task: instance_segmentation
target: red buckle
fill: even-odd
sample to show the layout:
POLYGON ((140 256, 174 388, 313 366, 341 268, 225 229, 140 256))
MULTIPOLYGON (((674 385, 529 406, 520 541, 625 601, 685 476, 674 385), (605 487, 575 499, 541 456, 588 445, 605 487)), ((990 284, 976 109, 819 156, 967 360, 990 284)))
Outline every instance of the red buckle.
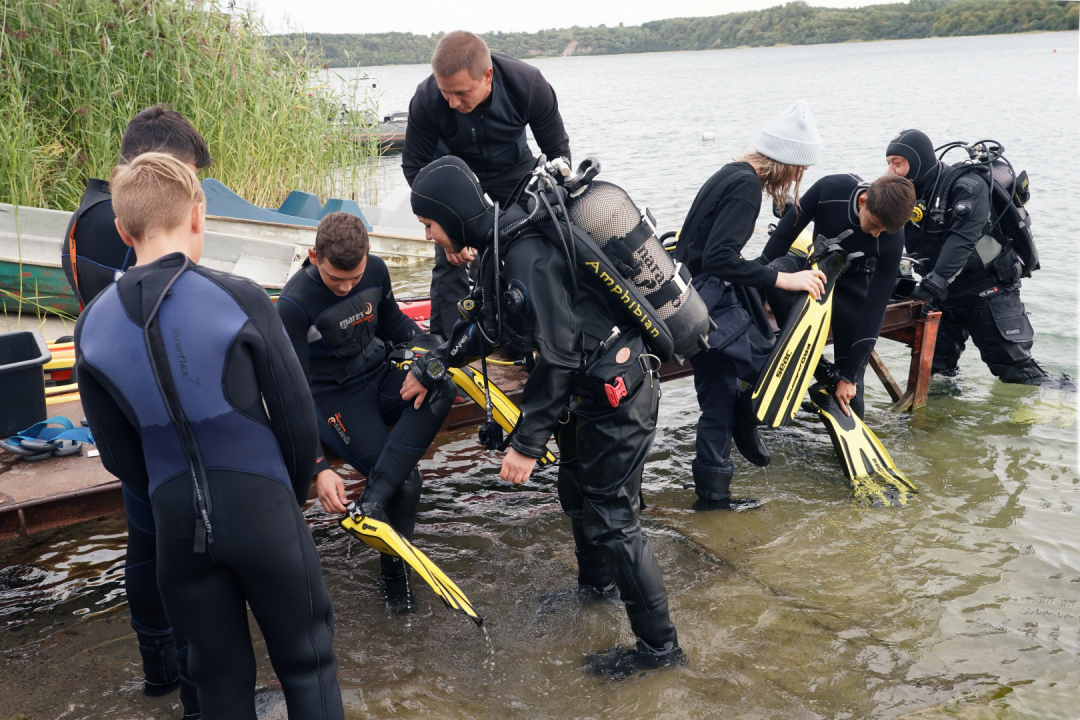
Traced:
POLYGON ((613 407, 618 407, 621 398, 626 396, 627 392, 624 381, 622 377, 618 377, 613 385, 609 384, 605 384, 605 390, 609 404, 613 407))

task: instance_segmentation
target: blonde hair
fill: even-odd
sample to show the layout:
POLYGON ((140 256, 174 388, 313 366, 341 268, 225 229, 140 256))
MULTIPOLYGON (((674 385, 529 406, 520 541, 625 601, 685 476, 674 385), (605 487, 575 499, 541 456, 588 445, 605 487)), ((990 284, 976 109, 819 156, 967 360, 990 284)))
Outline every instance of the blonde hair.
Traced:
POLYGON ((122 229, 135 240, 142 241, 162 232, 166 232, 178 227, 188 219, 193 205, 205 203, 205 196, 194 171, 172 155, 158 152, 149 152, 138 156, 128 164, 120 164, 111 172, 110 183, 113 209, 122 229))
POLYGON ((801 182, 806 166, 785 164, 756 151, 751 151, 738 158, 736 162, 745 162, 754 166, 758 177, 762 184, 764 191, 776 206, 783 208, 786 204, 788 195, 794 186, 794 203, 797 213, 799 208, 799 191, 801 182))

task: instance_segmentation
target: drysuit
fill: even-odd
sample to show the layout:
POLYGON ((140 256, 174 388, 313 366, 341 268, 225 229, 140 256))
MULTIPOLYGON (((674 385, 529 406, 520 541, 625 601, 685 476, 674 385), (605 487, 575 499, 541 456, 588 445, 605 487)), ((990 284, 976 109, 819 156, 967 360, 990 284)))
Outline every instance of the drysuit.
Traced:
MULTIPOLYGON (((380 505, 392 527, 411 541, 421 492, 421 475, 415 467, 432 442, 450 408, 433 410, 430 397, 418 410, 398 394, 408 371, 396 369, 386 361, 393 346, 421 340, 422 330, 397 306, 385 262, 377 256, 369 255, 363 276, 346 296, 338 296, 322 282, 317 267, 308 261, 287 283, 278 300, 277 310, 310 385, 320 421, 319 433, 323 442, 367 477, 363 503, 380 505)), ((381 556, 384 579, 392 581, 405 577, 403 561, 385 554, 381 556)), ((318 463, 317 472, 330 467, 324 459, 318 463)))
POLYGON ((149 499, 156 531, 157 580, 169 620, 189 642, 188 668, 206 718, 256 718, 253 693, 256 669, 246 612, 249 606, 264 635, 271 660, 281 684, 291 718, 342 718, 343 712, 332 645, 333 619, 316 548, 300 509, 308 494, 318 446, 315 412, 300 367, 265 291, 249 280, 197 266, 178 252, 133 268, 92 302, 79 319, 75 334, 79 386, 85 410, 105 467, 122 481, 129 494, 149 499))
MULTIPOLYGON (((836 238, 850 229, 852 233, 838 244, 850 254, 863 252, 863 257, 854 259, 847 269, 837 280, 833 291, 831 328, 833 337, 834 361, 839 378, 856 385, 858 391, 850 404, 861 419, 864 411, 864 372, 879 335, 888 302, 894 288, 903 251, 903 232, 882 233, 876 238, 862 230, 859 217, 858 199, 869 187, 857 175, 837 174, 821 178, 803 194, 798 207, 790 207, 775 228, 759 260, 764 264, 772 263, 783 272, 795 272, 806 269, 806 263, 785 256, 792 243, 810 222, 814 222, 814 237, 836 238)), ((776 294, 794 295, 774 289, 770 294, 770 302, 781 326, 786 320, 786 315, 778 311, 782 303, 772 301, 776 294)))
MULTIPOLYGON (((410 104, 405 146, 402 155, 402 169, 411 187, 420 169, 436 158, 451 155, 462 158, 476 174, 483 189, 494 200, 505 204, 520 179, 534 167, 535 159, 526 141, 525 126, 530 128, 541 152, 549 158, 564 157, 570 160, 569 139, 564 127, 554 90, 536 67, 499 53, 492 53, 491 95, 487 102, 467 113, 455 111, 442 96, 433 73, 418 85, 410 104)), ((457 319, 456 303, 469 293, 469 280, 466 268, 450 265, 442 248, 437 248, 431 287, 431 332, 447 337, 457 319)))
POLYGON ((959 359, 970 336, 991 372, 1004 382, 1035 384, 1051 381, 1050 376, 1031 355, 1034 333, 1020 295, 1021 264, 1015 251, 1007 244, 995 255, 982 249, 993 224, 989 179, 973 169, 951 183, 946 182, 952 168, 939 161, 929 138, 918 130, 905 130, 890 143, 885 154, 903 156, 909 163, 908 177, 914 182, 920 206, 928 209, 920 221, 911 221, 905 228, 906 251, 919 259, 923 278, 913 297, 933 300, 932 305, 943 312, 939 325, 933 364, 934 373, 956 374, 959 359))
POLYGON ((740 381, 754 382, 763 367, 771 350, 773 335, 759 295, 775 286, 777 270, 743 258, 741 251, 752 235, 761 205, 762 185, 750 163, 736 162, 724 166, 707 181, 698 193, 684 222, 674 257, 690 270, 696 288, 717 327, 708 336, 710 348, 690 357, 701 415, 697 426, 696 455, 692 465, 697 496, 706 502, 728 501, 734 465, 730 458, 733 431, 737 421, 740 381))
MULTIPOLYGON (((639 332, 608 301, 610 294, 592 286, 581 266, 573 267, 551 221, 525 225, 518 231, 500 238, 502 288, 484 287, 494 266, 494 248, 490 241, 495 216, 468 167, 450 156, 430 164, 414 182, 413 211, 438 221, 456 246, 471 245, 489 254, 472 298, 489 303, 494 294, 510 293, 511 301, 503 306, 501 328, 489 328, 488 337, 538 355, 522 393, 520 420, 509 445, 524 457, 541 458, 553 433, 560 449, 558 492, 565 513, 571 518, 581 586, 601 593, 617 585, 637 640, 637 652, 648 657, 681 656, 676 631, 669 615, 667 594, 660 571, 639 521, 643 467, 655 433, 659 394, 655 357, 649 354, 639 332)), ((443 350, 448 365, 460 367, 493 350, 477 323, 460 320, 443 350)), ((525 217, 525 211, 516 204, 500 215, 504 228, 525 217)))

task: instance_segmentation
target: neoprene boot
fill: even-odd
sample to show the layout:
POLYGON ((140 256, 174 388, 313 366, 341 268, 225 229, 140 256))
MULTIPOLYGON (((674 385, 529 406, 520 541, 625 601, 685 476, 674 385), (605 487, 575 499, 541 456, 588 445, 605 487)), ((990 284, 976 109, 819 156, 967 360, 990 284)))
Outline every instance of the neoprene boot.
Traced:
POLYGON ((711 470, 700 467, 696 462, 693 467, 694 487, 699 499, 695 502, 693 509, 698 511, 715 510, 747 510, 761 506, 761 501, 756 498, 732 498, 730 494, 730 484, 733 474, 733 469, 719 470, 711 470))
POLYGON ((733 440, 737 448, 744 458, 756 466, 763 467, 768 466, 771 461, 771 453, 759 434, 756 420, 752 412, 750 388, 740 392, 734 419, 732 434, 733 440))
POLYGON ((399 558, 381 553, 380 558, 385 597, 388 608, 392 614, 407 614, 417 612, 409 584, 407 567, 403 561, 399 558))
POLYGON ((155 639, 141 638, 139 649, 143 660, 144 680, 144 694, 151 697, 157 697, 170 693, 180 685, 180 679, 175 642, 171 639, 155 639))

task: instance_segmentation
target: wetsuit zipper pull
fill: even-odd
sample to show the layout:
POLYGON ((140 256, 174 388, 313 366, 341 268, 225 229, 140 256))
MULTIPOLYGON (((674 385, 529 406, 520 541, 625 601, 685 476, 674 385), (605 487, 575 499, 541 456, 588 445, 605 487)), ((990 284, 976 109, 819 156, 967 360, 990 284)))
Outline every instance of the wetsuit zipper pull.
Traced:
POLYGON ((195 523, 194 550, 194 554, 205 554, 207 542, 207 530, 202 518, 197 516, 195 523))

